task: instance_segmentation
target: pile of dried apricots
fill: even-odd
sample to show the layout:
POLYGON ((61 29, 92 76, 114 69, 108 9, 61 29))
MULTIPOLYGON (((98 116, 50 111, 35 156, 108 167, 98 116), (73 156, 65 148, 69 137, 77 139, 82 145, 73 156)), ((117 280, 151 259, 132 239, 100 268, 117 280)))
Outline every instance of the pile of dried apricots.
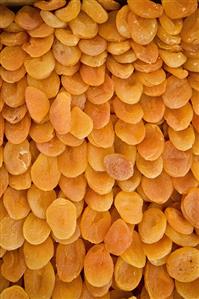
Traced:
POLYGON ((0 299, 137 299, 199 299, 199 10, 197 0, 162 0, 162 5, 149 0, 130 0, 122 7, 114 0, 39 0, 31 6, 24 6, 15 13, 6 7, 0 5, 0 189, 0 299))

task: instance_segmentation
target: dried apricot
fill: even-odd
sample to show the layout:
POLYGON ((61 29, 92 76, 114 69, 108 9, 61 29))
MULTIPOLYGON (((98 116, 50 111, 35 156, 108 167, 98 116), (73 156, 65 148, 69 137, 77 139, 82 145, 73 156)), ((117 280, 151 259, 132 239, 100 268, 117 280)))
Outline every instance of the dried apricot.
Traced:
POLYGON ((139 233, 143 242, 149 244, 154 243, 158 241, 163 237, 166 230, 166 224, 167 222, 166 217, 162 211, 160 209, 156 208, 149 208, 148 210, 144 211, 142 221, 139 223, 138 228, 139 233))
POLYGON ((61 239, 66 239, 72 236, 72 235, 75 231, 76 227, 76 209, 73 203, 66 199, 62 198, 58 198, 52 202, 48 207, 46 211, 46 220, 53 232, 55 236, 61 239))
POLYGON ((191 282, 198 278, 199 276, 199 251, 195 248, 187 247, 183 247, 178 249, 177 249, 170 254, 167 260, 166 267, 167 265, 167 270, 170 276, 180 282, 191 282))

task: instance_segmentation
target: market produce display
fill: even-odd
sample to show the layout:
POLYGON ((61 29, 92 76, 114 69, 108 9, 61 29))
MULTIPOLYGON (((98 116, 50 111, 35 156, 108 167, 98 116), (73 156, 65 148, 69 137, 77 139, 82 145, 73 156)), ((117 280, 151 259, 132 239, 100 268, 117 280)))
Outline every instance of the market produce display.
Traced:
POLYGON ((125 5, 112 0, 40 0, 31 5, 23 6, 16 11, 0 5, 0 299, 199 299, 199 9, 197 0, 162 0, 162 4, 147 0, 128 0, 125 5))

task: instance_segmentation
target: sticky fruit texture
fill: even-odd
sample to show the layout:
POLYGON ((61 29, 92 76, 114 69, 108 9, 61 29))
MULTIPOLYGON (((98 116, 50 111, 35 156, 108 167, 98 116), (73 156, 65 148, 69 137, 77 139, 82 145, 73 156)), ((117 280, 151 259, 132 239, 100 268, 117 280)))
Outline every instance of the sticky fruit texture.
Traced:
POLYGON ((118 257, 115 266, 114 273, 114 277, 116 285, 119 289, 126 291, 131 291, 135 289, 138 285, 142 277, 142 269, 134 267, 135 266, 130 265, 123 260, 122 259, 121 257, 118 257))
POLYGON ((84 262, 84 273, 87 280, 91 285, 98 287, 104 286, 106 284, 111 280, 113 273, 113 262, 111 257, 107 250, 105 248, 103 244, 99 244, 101 245, 96 245, 91 248, 87 253, 84 262), (98 269, 97 273, 96 274, 96 269, 98 269))
POLYGON ((27 269, 24 275, 24 280, 25 290, 30 298, 32 298, 36 299, 38 295, 46 299, 51 297, 54 288, 55 282, 55 275, 53 267, 51 263, 49 262, 48 264, 40 269, 36 270, 33 270, 27 269))
POLYGON ((131 231, 128 226, 122 219, 119 219, 114 222, 113 223, 106 234, 104 239, 105 247, 110 253, 118 256, 125 252, 125 251, 130 245, 132 241, 132 236, 131 231))
POLYGON ((51 229, 55 235, 56 236, 61 239, 66 239, 72 236, 72 235, 75 231, 76 225, 76 209, 73 203, 66 199, 62 198, 58 198, 52 202, 49 206, 46 211, 46 219, 51 229))
POLYGON ((167 270, 170 276, 176 279, 177 281, 182 282, 191 282, 198 278, 199 274, 199 253, 198 249, 189 247, 183 247, 179 249, 177 249, 171 253, 167 260, 166 267, 167 265, 167 270))
POLYGON ((104 239, 106 234, 110 228, 111 224, 111 216, 109 212, 108 211, 102 212, 98 212, 93 210, 88 207, 84 210, 84 211, 81 218, 80 224, 80 228, 82 236, 85 240, 87 240, 92 243, 97 244, 101 243, 104 239))
POLYGON ((58 245, 56 251, 56 267, 58 276, 61 281, 66 282, 70 282, 77 278, 82 270, 84 265, 84 261, 86 252, 85 247, 83 240, 79 238, 79 239, 72 243, 67 245, 59 244, 58 245))
POLYGON ((59 181, 60 176, 60 172, 58 168, 57 158, 55 157, 49 157, 42 154, 40 154, 34 163, 31 168, 31 175, 33 183, 40 189, 44 191, 49 191, 54 189, 52 188, 55 188, 59 181))
POLYGON ((160 209, 156 208, 150 208, 144 212, 143 215, 142 221, 139 223, 138 228, 139 233, 143 242, 149 244, 154 243, 160 240, 164 235, 166 228, 167 221, 166 218, 164 214, 160 209))
POLYGON ((144 277, 146 288, 149 294, 149 296, 156 298, 156 297, 165 298, 169 297, 171 295, 174 288, 174 283, 172 279, 167 272, 165 266, 155 266, 151 264, 148 262, 146 266, 144 277))

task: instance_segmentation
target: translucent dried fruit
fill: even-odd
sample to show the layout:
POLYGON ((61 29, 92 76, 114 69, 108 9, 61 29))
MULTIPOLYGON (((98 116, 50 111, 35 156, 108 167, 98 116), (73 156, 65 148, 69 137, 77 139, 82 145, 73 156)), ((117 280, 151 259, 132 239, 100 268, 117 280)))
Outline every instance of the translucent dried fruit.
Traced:
POLYGON ((128 4, 130 9, 137 15, 144 18, 157 18, 161 16, 163 12, 163 9, 161 5, 157 3, 157 4, 152 1, 148 0, 128 0, 128 4))
POLYGON ((198 245, 199 243, 199 237, 195 234, 194 233, 188 234, 182 234, 176 231, 168 224, 167 225, 167 229, 166 227, 165 235, 169 237, 173 242, 179 246, 190 246, 194 247, 198 245))
POLYGON ((5 82, 10 83, 15 83, 19 81, 23 78, 24 78, 25 74, 26 74, 26 70, 24 66, 23 66, 18 69, 14 71, 9 71, 5 69, 2 66, 0 69, 0 73, 1 77, 5 82))
POLYGON ((111 288, 112 280, 110 280, 110 282, 105 285, 101 287, 97 287, 93 286, 86 280, 85 281, 85 285, 88 291, 90 296, 94 296, 96 299, 96 295, 98 298, 105 299, 110 299, 109 290, 110 286, 111 288))
POLYGON ((57 247, 56 254, 56 263, 57 273, 60 280, 64 282, 70 282, 77 278, 82 270, 84 265, 84 261, 86 252, 84 243, 82 239, 78 239, 78 240, 70 244, 66 245, 59 244, 57 247))
POLYGON ((70 133, 76 137, 80 139, 82 139, 88 136, 91 132, 93 128, 93 122, 91 118, 84 112, 78 107, 74 107, 71 112, 71 126, 70 133))
POLYGON ((172 207, 167 207, 165 211, 165 215, 169 224, 173 229, 182 234, 188 234, 188 235, 192 233, 193 231, 193 226, 184 218, 182 212, 172 207))
POLYGON ((122 219, 126 222, 130 224, 137 224, 141 222, 143 214, 142 210, 143 204, 143 200, 138 193, 134 192, 127 192, 121 191, 119 192, 118 192, 115 198, 114 204, 116 208, 122 219))
POLYGON ((91 67, 97 67, 101 66, 106 62, 107 56, 108 55, 106 51, 105 51, 100 54, 96 56, 91 56, 86 54, 82 54, 80 59, 82 63, 91 67))
POLYGON ((60 81, 59 77, 55 71, 53 71, 46 79, 40 80, 35 79, 32 77, 28 75, 27 76, 28 85, 36 88, 39 89, 45 93, 48 98, 52 98, 56 97, 60 87, 60 81))
POLYGON ((23 220, 15 220, 9 217, 10 216, 4 216, 0 221, 0 232, 1 230, 0 239, 0 246, 5 249, 8 250, 14 250, 21 247, 24 242, 23 229, 23 220))
POLYGON ((25 218, 28 214, 30 210, 30 208, 28 204, 26 196, 26 192, 22 190, 15 190, 9 187, 8 187, 4 193, 3 198, 3 202, 5 207, 7 211, 9 216, 13 219, 18 220, 25 218))
POLYGON ((65 7, 60 9, 55 12, 55 14, 58 18, 64 22, 69 22, 73 20, 74 19, 76 19, 80 12, 81 5, 80 0, 71 0, 65 7))
POLYGON ((160 239, 160 240, 154 243, 150 244, 142 243, 144 252, 150 261, 151 260, 158 260, 163 258, 167 256, 172 250, 172 240, 165 235, 160 239))
POLYGON ((31 37, 38 38, 42 38, 46 37, 50 35, 54 32, 54 28, 49 26, 45 23, 43 21, 43 23, 34 29, 28 31, 28 33, 31 37))
POLYGON ((45 154, 40 154, 34 163, 31 168, 31 175, 33 183, 40 189, 44 191, 49 191, 53 189, 57 185, 60 178, 60 172, 58 168, 57 158, 55 157, 50 157, 43 155, 45 154))
POLYGON ((113 100, 113 105, 114 111, 117 117, 123 121, 131 124, 135 124, 141 121, 141 120, 143 116, 143 111, 141 106, 139 103, 135 104, 128 104, 121 101, 120 101, 118 97, 115 97, 113 100))
POLYGON ((76 225, 76 209, 73 203, 66 199, 62 198, 58 198, 52 202, 48 207, 46 211, 46 220, 53 232, 56 237, 62 239, 66 239, 72 236, 72 235, 75 231, 76 225))
POLYGON ((80 68, 80 74, 84 83, 85 83, 92 86, 99 86, 103 84, 105 80, 105 64, 101 65, 102 66, 96 67, 94 68, 84 64, 82 64, 80 68))
POLYGON ((131 244, 121 255, 122 259, 128 264, 138 268, 143 268, 145 264, 146 260, 146 257, 144 252, 143 247, 139 234, 135 231, 133 231, 132 236, 132 240, 131 244))
POLYGON ((167 81, 167 85, 166 90, 163 96, 163 99, 166 106, 172 109, 177 109, 182 107, 187 104, 192 95, 192 91, 191 87, 188 82, 187 79, 179 79, 173 76, 170 76, 167 81))
POLYGON ((32 270, 37 270, 42 268, 45 266, 46 266, 53 256, 54 252, 54 247, 52 239, 50 237, 47 239, 42 243, 37 245, 33 245, 25 241, 23 246, 23 250, 25 262, 27 267, 32 270))
POLYGON ((91 143, 95 146, 101 148, 109 148, 113 146, 115 136, 114 134, 113 125, 111 121, 109 121, 109 123, 107 125, 100 129, 93 129, 89 136, 88 137, 89 142, 91 143))
POLYGON ((199 205, 198 194, 199 190, 198 188, 194 188, 190 190, 187 195, 184 196, 181 203, 182 211, 184 216, 194 227, 199 228, 199 224, 197 215, 198 213, 199 205))
POLYGON ((69 22, 69 26, 73 33, 75 35, 80 38, 86 39, 90 39, 96 36, 97 35, 98 27, 97 23, 90 18, 85 12, 81 11, 76 18, 75 18, 69 22))
POLYGON ((33 270, 27 269, 24 275, 24 280, 25 290, 30 298, 35 299, 39 297, 44 297, 42 298, 46 299, 50 298, 53 292, 54 287, 55 283, 55 275, 53 267, 50 261, 47 265, 42 268, 37 270, 33 270))
POLYGON ((189 125, 192 120, 193 116, 193 111, 191 106, 188 102, 187 104, 180 108, 176 109, 172 109, 166 108, 165 112, 164 117, 168 125, 176 131, 180 131, 186 129, 189 125))
POLYGON ((109 212, 108 211, 102 212, 98 212, 93 210, 88 207, 84 209, 84 211, 81 218, 80 224, 80 228, 82 236, 85 240, 87 240, 92 243, 97 244, 101 243, 104 240, 105 236, 111 225, 111 216, 109 212))
MULTIPOLYGON (((62 43, 61 44, 68 46, 76 46, 78 43, 80 39, 76 36, 73 34, 71 30, 67 29, 65 29, 59 28, 55 30, 55 35, 58 41, 62 43)), ((55 51, 57 56, 59 56, 57 52, 55 51)), ((65 65, 65 60, 64 63, 65 65)), ((71 50, 72 52, 72 49, 71 50)))
POLYGON ((5 28, 9 26, 14 20, 15 16, 14 12, 5 6, 1 5, 0 10, 1 11, 0 16, 1 21, 0 22, 0 28, 5 28))
POLYGON ((113 266, 113 262, 111 257, 107 250, 105 248, 103 244, 99 244, 101 245, 95 245, 91 248, 88 251, 85 257, 84 262, 84 273, 87 280, 90 284, 94 286, 99 287, 106 285, 111 279, 113 274, 114 267, 113 266), (98 269, 97 273, 96 269, 98 269))
POLYGON ((22 49, 32 57, 39 57, 45 54, 50 50, 54 40, 54 36, 53 35, 49 35, 49 36, 42 38, 36 38, 32 37, 29 41, 29 42, 23 44, 22 49))
POLYGON ((43 0, 39 0, 34 3, 34 6, 41 9, 41 10, 45 10, 49 11, 57 9, 64 6, 66 3, 66 1, 64 0, 53 0, 47 1, 43 0))
POLYGON ((135 191, 135 189, 139 186, 141 179, 141 173, 136 169, 138 168, 134 168, 134 173, 133 175, 130 179, 122 181, 119 181, 118 184, 122 191, 129 192, 135 191))
POLYGON ((152 161, 155 160, 160 157, 160 156, 163 152, 164 148, 164 137, 161 131, 158 126, 154 125, 146 124, 145 127, 146 132, 145 135, 144 140, 140 143, 138 144, 137 148, 139 153, 144 159, 152 161))
POLYGON ((174 187, 180 194, 187 194, 189 190, 193 188, 198 186, 198 182, 194 177, 191 171, 184 176, 185 177, 174 178, 172 179, 174 187))
POLYGON ((88 86, 82 79, 79 73, 78 72, 71 76, 62 76, 61 81, 64 87, 70 94, 74 95, 78 95, 82 94, 87 91, 88 87, 88 86))
POLYGON ((53 45, 52 51, 55 58, 58 62, 65 66, 69 66, 74 65, 79 61, 81 54, 81 53, 78 47, 73 46, 73 47, 68 46, 63 44, 57 40, 56 40, 53 45))
POLYGON ((158 266, 160 267, 155 266, 148 262, 145 269, 144 279, 145 283, 145 286, 148 292, 150 297, 155 298, 165 298, 169 297, 172 293, 174 289, 174 283, 172 279, 167 272, 164 266, 158 266))
POLYGON ((162 58, 166 65, 168 65, 170 67, 177 68, 181 66, 185 63, 187 59, 185 55, 181 52, 174 53, 167 51, 163 50, 159 50, 160 56, 162 58))
POLYGON ((0 62, 3 67, 7 70, 12 71, 14 71, 20 68, 23 64, 25 60, 26 54, 22 49, 22 48, 17 46, 13 47, 7 47, 4 47, 2 51, 0 53, 0 62))
POLYGON ((47 156, 54 157, 58 156, 63 153, 65 149, 65 145, 56 137, 54 137, 48 142, 42 143, 38 143, 36 144, 39 151, 45 155, 47 156))
POLYGON ((46 211, 49 205, 56 199, 56 195, 54 190, 50 191, 43 191, 39 189, 34 185, 33 184, 29 190, 28 189, 27 195, 27 199, 31 209, 34 215, 42 219, 45 219, 46 217, 46 211))
POLYGON ((90 103, 92 102, 86 101, 84 110, 88 116, 92 119, 93 123, 93 127, 94 129, 98 129, 102 128, 107 125, 110 119, 110 104, 108 103, 100 104, 98 105, 90 103))
POLYGON ((99 32, 98 32, 101 37, 108 41, 113 42, 118 42, 124 40, 124 38, 118 31, 116 25, 116 21, 117 11, 110 11, 108 15, 108 20, 104 23, 99 25, 99 32))
POLYGON ((25 94, 25 98, 27 107, 31 117, 35 122, 40 122, 44 119, 48 112, 50 107, 50 104, 48 99, 45 93, 38 89, 34 87, 28 86, 26 89, 25 94))
POLYGON ((108 18, 108 14, 100 4, 95 0, 84 0, 82 4, 81 9, 97 23, 100 24, 104 23, 106 22, 108 18))
POLYGON ((105 247, 110 253, 118 256, 122 254, 130 245, 132 241, 132 236, 131 231, 128 226, 122 219, 117 219, 119 220, 114 221, 109 229, 106 234, 104 240, 105 247))
POLYGON ((24 78, 19 81, 19 82, 10 84, 12 83, 3 82, 1 89, 1 96, 3 100, 9 107, 15 108, 25 103, 25 90, 27 86, 27 83, 26 78, 24 78))
POLYGON ((71 106, 71 95, 68 93, 64 91, 60 92, 59 92, 57 96, 51 105, 49 113, 49 117, 52 124, 55 130, 60 134, 65 134, 69 132, 71 128, 71 116, 70 112, 71 106))
POLYGON ((195 248, 187 247, 183 247, 181 248, 176 250, 171 253, 167 260, 166 267, 167 265, 167 270, 170 276, 178 281, 183 282, 191 282, 198 278, 199 274, 199 251, 195 248))
POLYGON ((115 182, 116 181, 105 172, 94 171, 90 166, 87 166, 85 173, 85 176, 87 180, 87 182, 90 188, 101 195, 107 194, 107 193, 111 192, 113 186, 115 182))
POLYGON ((6 170, 4 166, 1 166, 0 171, 0 197, 2 197, 2 196, 6 190, 9 183, 9 177, 7 169, 6 170))
POLYGON ((22 248, 15 250, 6 252, 4 256, 3 257, 3 262, 1 266, 1 272, 4 277, 8 280, 12 282, 17 282, 23 275, 26 269, 26 267, 23 253, 22 248))
POLYGON ((135 124, 130 124, 126 123, 121 120, 118 120, 116 123, 115 128, 115 132, 116 134, 121 140, 130 145, 136 145, 143 141, 143 140, 145 136, 145 128, 144 124, 142 120, 139 122, 135 124))
POLYGON ((114 151, 113 147, 107 148, 100 148, 95 146, 91 143, 88 143, 88 161, 91 167, 96 171, 105 171, 104 159, 108 154, 112 154, 114 151))
POLYGON ((163 172, 157 177, 152 179, 150 178, 142 177, 142 183, 141 181, 142 187, 144 192, 151 201, 156 203, 161 204, 167 201, 170 197, 173 191, 173 187, 171 179, 165 172, 163 172))
POLYGON ((58 158, 58 162, 59 170, 64 176, 69 177, 71 178, 76 177, 84 172, 87 166, 88 161, 87 160, 87 144, 88 143, 84 142, 82 144, 78 146, 72 147, 67 146, 65 150, 58 158))
POLYGON ((53 55, 50 50, 50 52, 47 53, 40 57, 33 58, 31 57, 26 58, 25 62, 24 63, 25 68, 28 74, 34 78, 40 80, 45 79, 50 76, 55 67, 55 60, 53 55))
POLYGON ((3 118, 9 122, 9 123, 13 124, 17 123, 23 119, 27 111, 26 105, 22 105, 18 107, 14 108, 12 108, 6 105, 4 105, 2 112, 2 114, 3 118))
POLYGON ((66 197, 75 202, 78 202, 82 200, 83 199, 86 192, 86 189, 87 183, 84 176, 82 175, 78 176, 74 178, 68 178, 62 175, 59 182, 59 185, 61 189, 64 193, 66 197))
POLYGON ((88 190, 84 198, 85 201, 90 208, 95 211, 100 212, 104 212, 109 210, 113 202, 113 194, 112 192, 106 193, 108 194, 101 195, 97 193, 91 189, 88 189, 88 190))
POLYGON ((197 8, 197 2, 196 0, 192 0, 187 3, 182 0, 177 0, 170 2, 172 1, 167 0, 163 0, 162 3, 164 9, 166 14, 172 19, 177 19, 186 17, 192 14, 197 8))
POLYGON ((151 208, 149 209, 144 211, 142 221, 139 223, 138 228, 139 233, 143 242, 149 244, 154 243, 160 240, 163 236, 165 232, 166 228, 166 222, 167 222, 166 218, 164 214, 160 209, 156 208, 151 208))
POLYGON ((29 297, 28 295, 22 287, 17 285, 13 285, 13 286, 5 288, 2 292, 1 295, 1 299, 9 299, 13 297, 13 298, 20 299, 28 299, 29 297))
POLYGON ((127 19, 128 13, 129 13, 129 9, 128 5, 124 5, 120 10, 118 10, 116 17, 116 26, 118 31, 121 35, 122 36, 126 38, 130 38, 131 36, 129 30, 127 19))
POLYGON ((39 10, 33 7, 29 6, 24 6, 20 9, 19 9, 15 17, 15 22, 21 27, 26 30, 32 30, 41 25, 42 21, 41 16, 40 18, 39 10))
POLYGON ((168 132, 169 138, 172 143, 177 149, 182 151, 186 151, 192 148, 195 141, 195 135, 194 130, 192 126, 189 126, 189 127, 185 129, 180 131, 176 131, 169 127, 168 130, 168 132))
POLYGON ((87 96, 89 101, 94 104, 98 104, 97 105, 105 103, 109 100, 110 100, 113 95, 114 91, 114 85, 112 79, 107 75, 109 74, 105 74, 105 78, 103 83, 101 85, 97 86, 89 86, 86 93, 87 96))
POLYGON ((114 274, 115 281, 118 288, 125 291, 131 291, 137 287, 142 277, 142 269, 130 265, 124 261, 123 261, 121 257, 118 257, 118 258, 115 265, 114 274))
POLYGON ((30 188, 31 186, 31 181, 30 170, 29 170, 23 174, 15 176, 16 175, 10 175, 9 178, 9 183, 10 187, 11 187, 16 190, 25 190, 30 188))
POLYGON ((115 92, 119 99, 124 102, 128 104, 134 104, 138 102, 139 101, 143 91, 143 87, 141 83, 138 80, 137 81, 135 76, 132 76, 127 79, 126 80, 115 77, 113 77, 114 82, 115 92))
POLYGON ((146 160, 141 156, 137 152, 136 160, 136 164, 137 168, 145 177, 150 178, 152 179, 157 177, 162 173, 163 167, 163 160, 161 156, 155 160, 151 161, 150 160, 146 160))
POLYGON ((196 9, 195 13, 192 14, 184 21, 182 30, 181 34, 183 42, 191 44, 198 44, 198 39, 197 35, 198 31, 198 12, 196 9), (189 35, 188 33, 189 31, 189 35))
POLYGON ((191 282, 180 282, 176 280, 175 283, 176 289, 178 293, 178 294, 182 296, 182 298, 187 298, 185 297, 192 299, 197 298, 199 295, 199 290, 198 288, 199 284, 199 279, 197 279, 191 282))
POLYGON ((18 175, 26 172, 31 162, 31 156, 29 147, 29 143, 26 139, 25 141, 19 144, 14 145, 9 142, 7 142, 4 148, 4 160, 6 168, 8 172, 14 175, 18 175))
POLYGON ((32 123, 31 126, 29 133, 29 134, 34 142, 41 143, 50 141, 54 136, 54 129, 49 120, 45 122, 40 124, 32 123))
POLYGON ((44 242, 48 237, 50 233, 50 228, 46 222, 46 221, 37 217, 32 213, 30 213, 26 218, 23 225, 23 233, 24 237, 30 244, 34 245, 38 245, 44 242))
POLYGON ((81 276, 79 276, 70 282, 64 282, 62 281, 57 278, 55 282, 55 285, 52 296, 52 299, 61 299, 68 298, 75 299, 79 299, 82 291, 82 281, 81 276))
POLYGON ((40 15, 43 21, 49 26, 55 28, 65 28, 66 26, 65 22, 61 21, 55 14, 49 11, 40 10, 40 15))
POLYGON ((134 68, 133 64, 121 64, 116 61, 112 56, 108 56, 106 63, 107 67, 107 68, 112 74, 113 75, 117 77, 122 79, 126 79, 130 77, 134 71, 134 68))
POLYGON ((132 39, 137 43, 142 45, 146 45, 150 43, 154 38, 157 32, 158 27, 156 19, 152 18, 151 19, 147 19, 137 16, 131 11, 130 11, 128 15, 128 22, 129 28, 131 35, 132 39))
POLYGON ((180 151, 174 147, 170 141, 167 141, 165 144, 164 151, 162 156, 164 165, 164 169, 170 176, 175 177, 181 177, 187 174, 191 167, 192 163, 192 155, 191 150, 184 151, 180 151))
POLYGON ((106 50, 107 46, 107 44, 106 40, 101 37, 98 35, 91 39, 81 39, 78 44, 78 45, 80 49, 84 54, 92 56, 96 56, 102 53, 106 50))

